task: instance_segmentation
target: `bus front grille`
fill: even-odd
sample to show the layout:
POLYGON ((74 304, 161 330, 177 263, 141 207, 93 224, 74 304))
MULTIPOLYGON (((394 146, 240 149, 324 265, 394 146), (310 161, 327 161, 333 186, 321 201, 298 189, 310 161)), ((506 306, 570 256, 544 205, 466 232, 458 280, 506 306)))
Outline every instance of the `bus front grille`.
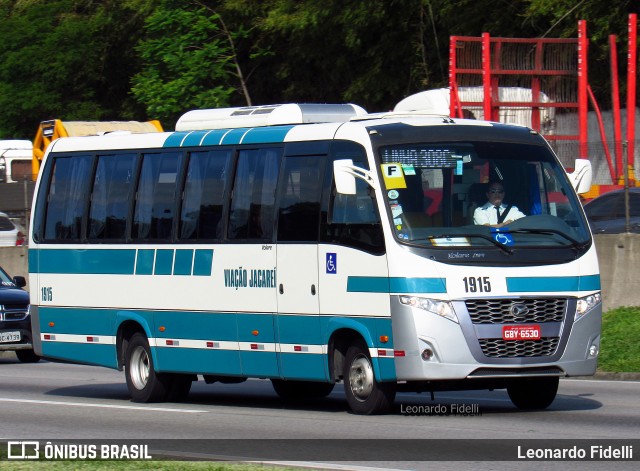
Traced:
POLYGON ((544 337, 539 340, 523 341, 518 341, 498 339, 479 339, 479 341, 482 351, 486 357, 495 358, 535 357, 546 356, 551 356, 556 351, 560 338, 558 337, 544 337))
POLYGON ((468 299, 465 303, 473 324, 499 324, 532 323, 562 322, 567 302, 566 298, 515 298, 513 299, 468 299))

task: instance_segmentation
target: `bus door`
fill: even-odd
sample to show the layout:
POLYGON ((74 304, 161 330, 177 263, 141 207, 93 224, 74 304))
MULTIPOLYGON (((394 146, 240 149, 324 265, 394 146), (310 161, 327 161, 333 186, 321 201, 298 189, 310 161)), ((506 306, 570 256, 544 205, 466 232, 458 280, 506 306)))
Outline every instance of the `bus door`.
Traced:
MULTIPOLYGON (((320 240, 318 257, 320 290, 321 326, 324 343, 328 341, 335 332, 343 329, 358 332, 369 346, 389 349, 388 345, 392 345, 389 293, 389 273, 383 231, 374 190, 364 180, 356 179, 356 194, 338 194, 333 177, 333 160, 351 159, 355 166, 368 170, 367 157, 364 149, 356 143, 347 141, 334 141, 331 150, 331 159, 328 163, 324 178, 320 220, 320 240), (379 336, 388 336, 388 344, 378 345, 379 336)), ((382 372, 383 378, 394 378, 393 361, 392 355, 382 372)))
POLYGON ((277 295, 278 303, 277 332, 280 352, 279 356, 280 374, 284 379, 313 380, 326 380, 326 371, 320 332, 319 312, 318 257, 318 229, 320 209, 320 198, 326 155, 285 156, 280 178, 279 188, 277 235, 277 295))

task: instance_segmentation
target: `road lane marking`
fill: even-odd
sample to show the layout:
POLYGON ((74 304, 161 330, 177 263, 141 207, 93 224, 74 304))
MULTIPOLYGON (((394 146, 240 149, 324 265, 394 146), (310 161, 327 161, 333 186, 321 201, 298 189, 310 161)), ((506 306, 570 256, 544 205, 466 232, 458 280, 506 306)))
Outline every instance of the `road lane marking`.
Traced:
POLYGON ((193 409, 179 409, 155 407, 131 406, 112 405, 104 404, 55 401, 37 400, 0 398, 0 402, 20 403, 24 403, 48 405, 77 406, 75 407, 88 407, 112 409, 137 410, 143 411, 166 412, 197 413, 203 413, 208 411, 193 409))

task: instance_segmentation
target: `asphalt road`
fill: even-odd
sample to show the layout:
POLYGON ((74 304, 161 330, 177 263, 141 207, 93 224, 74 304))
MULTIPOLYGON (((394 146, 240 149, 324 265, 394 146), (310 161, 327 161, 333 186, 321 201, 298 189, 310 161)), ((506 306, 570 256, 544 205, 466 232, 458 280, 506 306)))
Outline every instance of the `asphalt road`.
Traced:
POLYGON ((276 397, 268 380, 254 380, 232 385, 196 383, 185 403, 137 404, 130 402, 123 373, 103 368, 48 362, 21 365, 11 353, 0 357, 0 440, 64 440, 71 443, 87 440, 135 443, 153 439, 151 447, 163 455, 193 459, 229 457, 262 461, 251 454, 262 450, 267 458, 282 463, 304 460, 310 466, 322 468, 447 469, 637 469, 640 447, 640 382, 573 379, 561 380, 558 397, 547 411, 520 412, 511 403, 505 391, 483 391, 436 393, 434 402, 428 394, 398 394, 394 412, 381 416, 358 416, 349 413, 340 383, 327 399, 290 404, 276 397), (521 454, 537 443, 532 440, 547 440, 544 445, 588 447, 616 443, 607 440, 634 440, 633 462, 619 460, 594 462, 576 461, 533 461, 518 458, 513 461, 498 461, 521 445, 521 454), (434 456, 445 456, 442 461, 428 461, 434 456))

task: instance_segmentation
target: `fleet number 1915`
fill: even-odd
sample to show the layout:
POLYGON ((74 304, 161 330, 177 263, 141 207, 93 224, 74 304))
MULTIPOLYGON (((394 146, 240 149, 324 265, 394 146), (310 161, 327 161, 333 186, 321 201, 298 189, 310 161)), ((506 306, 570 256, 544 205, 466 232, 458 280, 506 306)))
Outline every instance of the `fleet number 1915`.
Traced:
POLYGON ((41 300, 44 301, 52 301, 53 296, 52 291, 52 287, 42 287, 41 290, 41 300))
POLYGON ((491 292, 491 285, 490 278, 487 276, 483 277, 464 277, 463 280, 466 292, 472 292, 470 293, 481 292, 491 292))

